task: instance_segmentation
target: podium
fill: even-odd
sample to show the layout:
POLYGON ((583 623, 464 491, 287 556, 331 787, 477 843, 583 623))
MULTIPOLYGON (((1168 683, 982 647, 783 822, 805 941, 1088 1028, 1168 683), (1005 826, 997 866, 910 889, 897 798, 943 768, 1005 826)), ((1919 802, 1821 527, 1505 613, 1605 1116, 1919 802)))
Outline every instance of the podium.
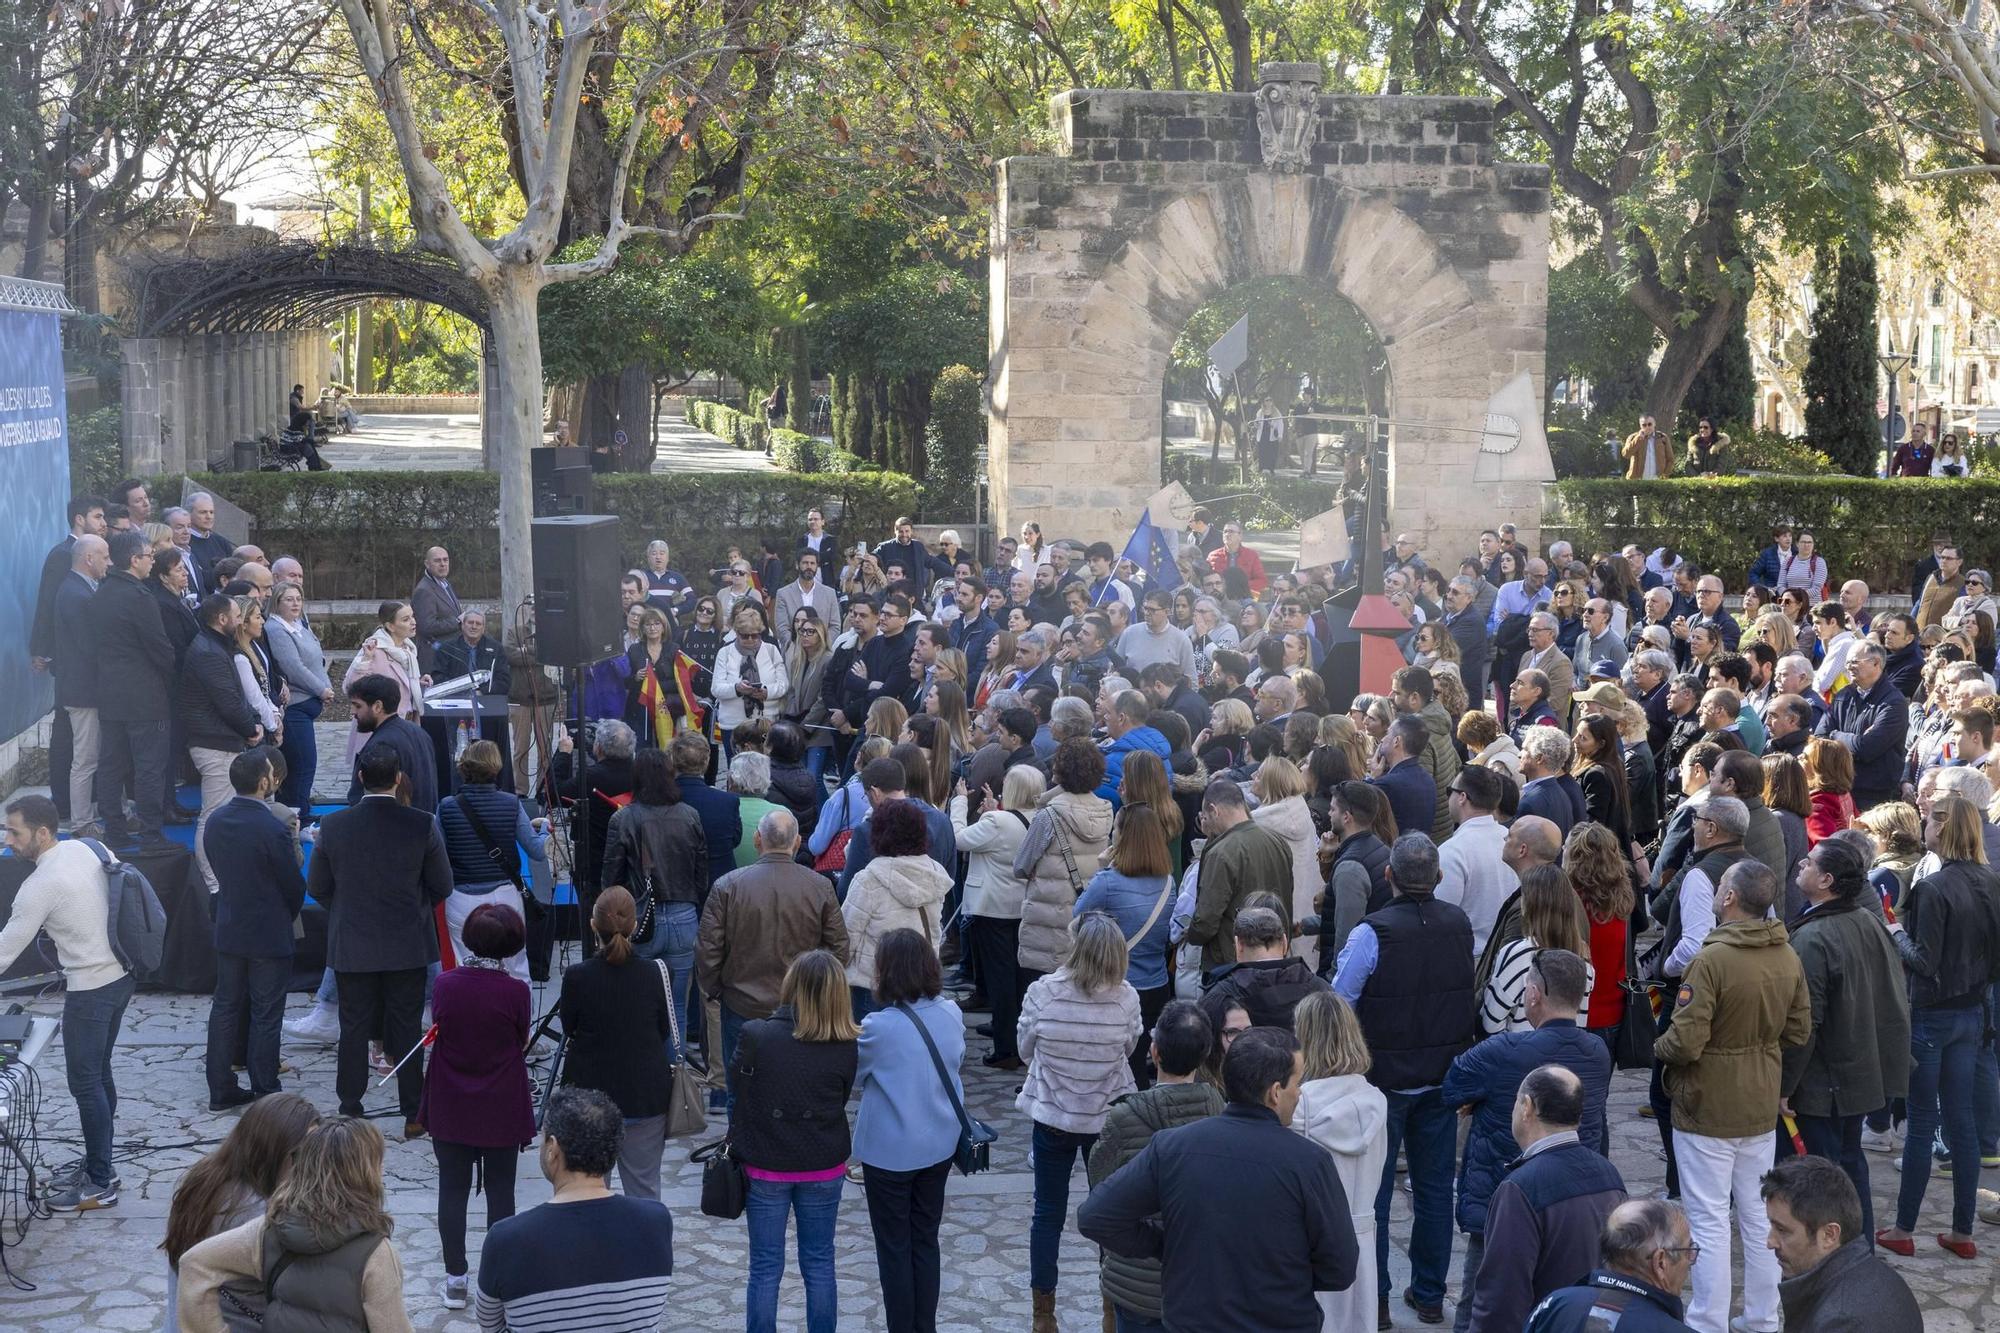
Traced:
POLYGON ((495 783, 501 790, 514 791, 509 724, 508 700, 506 694, 461 694, 427 699, 420 725, 433 742, 440 797, 455 792, 460 784, 453 756, 458 752, 457 736, 462 727, 470 726, 478 739, 492 740, 501 751, 501 772, 495 783))

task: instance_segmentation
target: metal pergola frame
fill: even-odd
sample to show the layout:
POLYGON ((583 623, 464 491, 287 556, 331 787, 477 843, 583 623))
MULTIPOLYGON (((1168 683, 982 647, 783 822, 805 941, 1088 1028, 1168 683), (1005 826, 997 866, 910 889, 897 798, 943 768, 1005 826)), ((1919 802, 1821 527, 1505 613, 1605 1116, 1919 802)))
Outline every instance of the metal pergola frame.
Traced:
POLYGON ((155 265, 144 274, 134 319, 135 332, 142 337, 268 331, 315 327, 357 303, 379 299, 409 299, 436 305, 463 316, 484 329, 489 323, 487 304, 476 284, 451 260, 424 252, 383 250, 364 246, 290 242, 255 246, 223 257, 173 260, 155 265))

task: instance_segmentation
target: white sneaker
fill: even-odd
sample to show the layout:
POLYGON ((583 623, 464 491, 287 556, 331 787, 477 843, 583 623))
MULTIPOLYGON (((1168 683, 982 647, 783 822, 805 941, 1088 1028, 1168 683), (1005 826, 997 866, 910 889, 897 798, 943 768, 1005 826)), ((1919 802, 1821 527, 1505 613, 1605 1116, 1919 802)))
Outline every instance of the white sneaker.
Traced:
POLYGON ((1861 1136, 1861 1146, 1868 1151, 1881 1154, 1900 1154, 1902 1145, 1893 1127, 1883 1131, 1864 1130, 1861 1136))
POLYGON ((316 1003, 300 1019, 285 1022, 282 1026, 283 1035, 289 1040, 302 1043, 333 1044, 340 1034, 337 1013, 332 1006, 316 1003))
POLYGON ((440 1297, 442 1305, 449 1310, 464 1310, 468 1304, 468 1275, 447 1276, 440 1287, 440 1297))

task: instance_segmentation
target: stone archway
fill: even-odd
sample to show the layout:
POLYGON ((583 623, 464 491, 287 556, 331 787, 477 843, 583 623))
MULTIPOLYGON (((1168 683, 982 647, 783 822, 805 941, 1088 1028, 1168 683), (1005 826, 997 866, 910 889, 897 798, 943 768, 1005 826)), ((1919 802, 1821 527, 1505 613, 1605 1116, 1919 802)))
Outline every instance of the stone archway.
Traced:
POLYGON ((1391 453, 1391 526, 1419 530, 1428 551, 1470 550, 1477 531, 1503 512, 1527 527, 1540 516, 1540 483, 1474 476, 1490 396, 1524 372, 1542 401, 1550 189, 1546 167, 1493 160, 1491 102, 1472 98, 1319 97, 1317 66, 1266 66, 1258 94, 1068 91, 1052 104, 1064 155, 1002 162, 992 239, 991 469, 1002 532, 1032 518, 1050 532, 1103 536, 1128 529, 1159 482, 1160 389, 1171 344, 1188 317, 1207 299, 1248 278, 1285 275, 1325 282, 1370 320, 1387 351, 1398 427, 1391 453))

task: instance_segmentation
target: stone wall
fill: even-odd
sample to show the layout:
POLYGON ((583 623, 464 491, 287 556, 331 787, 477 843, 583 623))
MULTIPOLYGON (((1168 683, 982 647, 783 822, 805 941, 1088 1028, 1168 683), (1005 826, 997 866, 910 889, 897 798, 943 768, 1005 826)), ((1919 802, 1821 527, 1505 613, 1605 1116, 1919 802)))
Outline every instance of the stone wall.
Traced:
POLYGON ((193 334, 119 340, 123 374, 121 443, 127 470, 137 476, 206 471, 211 460, 227 460, 233 441, 276 432, 287 423, 287 397, 294 382, 306 385, 311 398, 330 376, 331 348, 322 328, 223 334, 193 334))
POLYGON ((1368 318, 1387 349, 1395 418, 1391 452, 1391 526, 1420 530, 1428 550, 1458 549, 1502 511, 1531 527, 1541 512, 1537 482, 1486 480, 1496 469, 1475 467, 1489 396, 1524 372, 1541 398, 1546 310, 1549 184, 1545 167, 1494 160, 1491 103, 1480 99, 1320 96, 1310 101, 1313 127, 1294 170, 1268 168, 1255 95, 1072 90, 1052 100, 1064 156, 1012 158, 1000 164, 992 237, 991 459, 1001 531, 1033 518, 1050 534, 1119 540, 1158 483, 1161 387, 1172 342, 1199 306, 1246 279, 1287 274, 1336 288, 1368 318))

